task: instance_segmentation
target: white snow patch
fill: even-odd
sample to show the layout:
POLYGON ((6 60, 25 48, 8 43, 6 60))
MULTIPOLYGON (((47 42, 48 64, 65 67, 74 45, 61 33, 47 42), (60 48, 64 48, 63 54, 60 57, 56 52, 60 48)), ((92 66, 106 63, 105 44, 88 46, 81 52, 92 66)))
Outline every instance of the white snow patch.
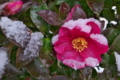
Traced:
POLYGON ((24 51, 24 55, 30 56, 31 57, 35 57, 39 55, 40 46, 42 45, 43 34, 40 32, 36 32, 31 34, 31 38, 24 51))
POLYGON ((2 78, 2 74, 4 73, 5 66, 8 62, 7 52, 3 49, 0 49, 0 78, 2 78))
POLYGON ((6 36, 8 38, 12 41, 17 43, 18 44, 23 48, 25 48, 27 42, 29 41, 30 37, 30 31, 26 26, 26 25, 22 23, 24 22, 18 21, 13 21, 11 20, 7 17, 2 17, 0 23, 1 28, 3 32, 6 36))
POLYGON ((91 27, 87 25, 85 25, 89 22, 93 22, 97 24, 99 28, 101 27, 101 23, 97 20, 93 18, 88 18, 90 19, 84 19, 72 20, 67 21, 69 22, 64 22, 66 23, 61 26, 64 27, 65 27, 71 30, 72 29, 76 27, 80 28, 81 30, 85 32, 90 33, 91 29, 91 27))
POLYGON ((89 57, 85 59, 85 64, 88 66, 94 67, 97 66, 98 62, 99 63, 97 59, 92 57, 89 57))
POLYGON ((98 73, 103 73, 104 69, 105 68, 103 68, 99 66, 100 67, 94 67, 94 68, 97 72, 98 73))
POLYGON ((116 21, 111 21, 110 23, 114 25, 118 24, 117 23, 116 21))
POLYGON ((105 22, 104 25, 103 30, 105 30, 107 26, 108 22, 108 20, 103 17, 98 18, 101 20, 99 21, 104 21, 105 22))
POLYGON ((85 65, 85 63, 77 61, 73 59, 67 59, 63 60, 63 62, 64 64, 69 66, 76 70, 84 67, 85 65))
POLYGON ((116 52, 114 52, 115 57, 116 61, 117 69, 120 73, 120 55, 116 52))
POLYGON ((52 40, 52 44, 56 43, 58 40, 58 34, 54 36, 53 36, 52 40))
POLYGON ((107 37, 105 37, 101 34, 91 34, 90 37, 91 38, 101 44, 106 45, 108 44, 108 42, 106 38, 107 37))
POLYGON ((117 14, 117 11, 116 6, 112 6, 111 10, 112 9, 115 11, 114 14, 117 14))

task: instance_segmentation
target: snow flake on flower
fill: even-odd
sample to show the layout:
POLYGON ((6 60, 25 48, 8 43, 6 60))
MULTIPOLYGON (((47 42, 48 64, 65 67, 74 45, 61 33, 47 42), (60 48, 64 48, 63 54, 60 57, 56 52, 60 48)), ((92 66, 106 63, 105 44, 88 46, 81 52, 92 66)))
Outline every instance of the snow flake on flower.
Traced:
POLYGON ((69 19, 64 23, 60 29, 58 34, 52 38, 52 42, 54 46, 55 52, 56 50, 56 55, 57 59, 63 62, 63 64, 68 65, 70 67, 74 68, 75 70, 78 69, 85 68, 83 67, 89 66, 93 67, 97 66, 97 64, 101 62, 101 56, 99 55, 106 53, 108 50, 108 43, 106 38, 101 34, 100 35, 101 29, 101 23, 97 20, 93 18, 89 18, 87 19, 70 20, 69 19))

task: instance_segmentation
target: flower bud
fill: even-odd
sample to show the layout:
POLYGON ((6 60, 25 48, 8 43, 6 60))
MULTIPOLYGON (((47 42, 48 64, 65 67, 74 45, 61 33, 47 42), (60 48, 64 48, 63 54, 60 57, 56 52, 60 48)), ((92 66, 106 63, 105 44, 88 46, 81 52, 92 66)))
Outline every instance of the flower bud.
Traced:
POLYGON ((22 1, 15 1, 11 2, 8 2, 3 9, 2 12, 3 15, 7 16, 16 14, 22 7, 23 3, 22 1))

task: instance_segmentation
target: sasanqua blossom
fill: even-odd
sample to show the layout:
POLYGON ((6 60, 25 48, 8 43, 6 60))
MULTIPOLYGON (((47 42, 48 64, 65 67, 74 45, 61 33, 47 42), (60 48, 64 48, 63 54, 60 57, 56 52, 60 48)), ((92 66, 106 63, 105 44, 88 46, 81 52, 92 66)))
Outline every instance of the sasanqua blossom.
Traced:
POLYGON ((66 22, 65 22, 60 29, 58 34, 52 38, 52 42, 54 46, 55 52, 56 50, 56 55, 57 59, 63 62, 63 64, 67 65, 75 69, 79 69, 83 68, 87 66, 95 67, 98 63, 100 63, 102 59, 101 58, 101 54, 103 54, 107 52, 108 50, 108 42, 106 38, 101 34, 100 35, 101 29, 100 31, 101 23, 99 21, 93 18, 90 18, 86 19, 70 20, 66 22))
POLYGON ((11 1, 13 2, 8 2, 3 9, 2 12, 3 15, 7 16, 16 14, 22 7, 23 3, 22 1, 11 1))

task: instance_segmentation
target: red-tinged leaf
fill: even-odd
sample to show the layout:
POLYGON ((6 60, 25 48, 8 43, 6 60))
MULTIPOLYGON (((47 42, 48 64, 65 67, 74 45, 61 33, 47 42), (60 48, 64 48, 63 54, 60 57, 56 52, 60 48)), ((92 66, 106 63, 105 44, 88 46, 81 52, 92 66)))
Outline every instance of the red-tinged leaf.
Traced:
POLYGON ((60 6, 59 10, 59 14, 62 19, 66 19, 65 18, 69 12, 70 11, 70 7, 67 3, 63 2, 60 6))
POLYGON ((24 3, 20 11, 18 12, 20 13, 16 13, 19 15, 23 13, 31 7, 34 3, 35 2, 30 1, 25 3, 24 3))
POLYGON ((104 0, 86 0, 88 5, 90 8, 95 14, 99 15, 99 14, 102 10, 104 6, 104 0))
POLYGON ((62 21, 60 19, 59 15, 53 11, 47 10, 41 10, 43 11, 39 11, 37 14, 41 16, 45 21, 52 25, 57 26, 61 26, 62 25, 62 21))
POLYGON ((40 32, 35 32, 37 33, 32 33, 31 36, 31 38, 29 42, 24 50, 19 48, 17 53, 17 57, 16 61, 17 59, 16 64, 19 69, 20 68, 26 65, 31 62, 34 58, 39 56, 40 48, 42 44, 42 40, 43 36, 40 32))
POLYGON ((50 80, 67 80, 69 79, 65 76, 59 75, 55 75, 57 76, 53 76, 50 80))
POLYGON ((39 57, 36 57, 35 59, 26 66, 27 71, 33 76, 37 78, 40 80, 45 80, 43 79, 39 79, 41 76, 48 76, 49 72, 48 74, 48 71, 44 66, 40 60, 39 57))
POLYGON ((80 18, 86 18, 86 13, 81 9, 83 8, 77 7, 76 6, 74 12, 72 16, 73 20, 76 20, 80 18))
POLYGON ((10 41, 16 45, 22 48, 25 48, 28 43, 30 39, 31 30, 28 28, 27 28, 25 24, 22 23, 24 22, 18 21, 13 21, 10 19, 6 17, 2 17, 0 22, 1 22, 0 26, 2 31, 4 34, 9 40, 10 41))

